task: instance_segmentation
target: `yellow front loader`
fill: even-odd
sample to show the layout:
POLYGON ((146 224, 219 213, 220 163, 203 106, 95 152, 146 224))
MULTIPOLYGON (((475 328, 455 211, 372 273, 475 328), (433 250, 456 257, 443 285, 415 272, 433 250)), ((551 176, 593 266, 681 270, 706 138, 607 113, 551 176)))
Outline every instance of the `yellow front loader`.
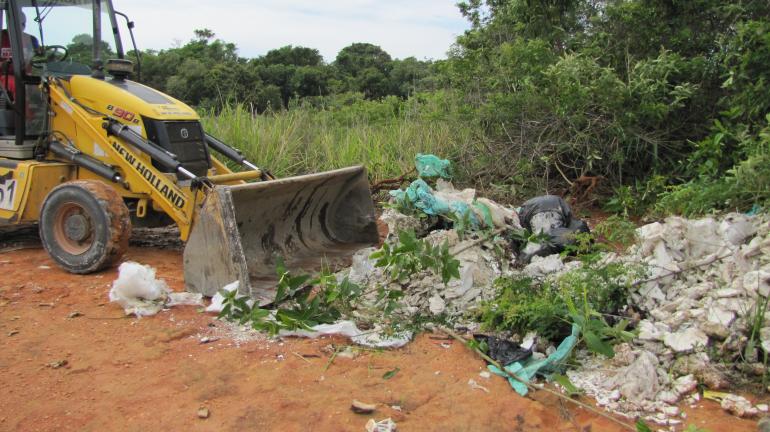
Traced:
POLYGON ((197 112, 178 100, 129 79, 136 66, 126 58, 120 36, 121 27, 132 33, 133 23, 114 9, 111 0, 9 0, 1 2, 0 103, 0 225, 38 223, 42 243, 53 260, 72 273, 92 273, 116 263, 127 249, 132 225, 153 226, 175 223, 186 246, 183 254, 186 289, 211 296, 228 283, 240 281, 240 292, 264 301, 271 300, 276 260, 282 258, 289 268, 311 268, 378 241, 374 209, 364 167, 352 167, 328 172, 278 179, 245 159, 241 153, 203 131, 197 112), (91 42, 89 53, 69 53, 65 46, 73 36, 91 42), (234 173, 212 153, 244 169, 234 173), (105 51, 114 56, 103 62, 105 51))

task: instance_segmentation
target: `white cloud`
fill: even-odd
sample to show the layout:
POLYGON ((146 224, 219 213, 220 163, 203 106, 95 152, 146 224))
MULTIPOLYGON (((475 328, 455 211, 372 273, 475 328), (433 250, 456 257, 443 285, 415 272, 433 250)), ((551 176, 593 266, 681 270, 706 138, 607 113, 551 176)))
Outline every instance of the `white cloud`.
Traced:
POLYGON ((332 61, 340 49, 354 42, 369 42, 380 46, 394 57, 443 58, 457 35, 462 33, 468 26, 452 0, 421 0, 417 1, 397 0, 337 0, 324 2, 307 0, 264 0, 258 1, 232 0, 220 3, 212 0, 189 2, 178 0, 155 1, 145 0, 113 0, 116 9, 129 15, 136 24, 135 32, 140 48, 161 49, 171 47, 175 41, 183 43, 192 38, 194 29, 208 28, 215 32, 218 38, 237 44, 241 56, 253 57, 285 45, 299 45, 319 49, 327 61, 332 61))

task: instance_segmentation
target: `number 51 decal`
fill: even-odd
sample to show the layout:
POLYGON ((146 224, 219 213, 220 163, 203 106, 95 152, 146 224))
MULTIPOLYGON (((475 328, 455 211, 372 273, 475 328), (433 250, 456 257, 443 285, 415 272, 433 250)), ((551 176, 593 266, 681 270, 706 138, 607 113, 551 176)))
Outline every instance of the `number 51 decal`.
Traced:
POLYGON ((16 180, 12 179, 6 179, 4 182, 0 183, 0 209, 7 210, 13 210, 13 206, 16 188, 16 180))

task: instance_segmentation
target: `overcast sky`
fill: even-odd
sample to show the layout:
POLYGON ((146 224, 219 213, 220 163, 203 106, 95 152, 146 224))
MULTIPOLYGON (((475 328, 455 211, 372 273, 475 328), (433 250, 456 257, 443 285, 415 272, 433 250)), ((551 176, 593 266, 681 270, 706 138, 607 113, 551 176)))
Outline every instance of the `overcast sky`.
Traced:
POLYGON ((194 29, 209 28, 221 39, 235 43, 242 57, 253 57, 265 54, 268 50, 286 45, 304 46, 318 49, 327 61, 333 61, 340 49, 354 42, 369 42, 380 46, 394 58, 416 57, 420 59, 432 59, 445 58, 445 54, 457 35, 461 34, 468 26, 455 5, 456 0, 250 0, 202 0, 192 1, 170 0, 113 0, 115 9, 128 14, 136 24, 135 32, 140 49, 164 49, 192 39, 194 29))

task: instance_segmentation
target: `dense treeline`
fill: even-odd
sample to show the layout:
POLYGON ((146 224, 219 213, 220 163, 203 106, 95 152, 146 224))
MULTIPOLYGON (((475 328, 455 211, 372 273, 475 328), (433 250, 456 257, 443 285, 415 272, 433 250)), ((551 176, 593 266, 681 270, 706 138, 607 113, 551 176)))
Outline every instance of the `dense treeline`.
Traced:
POLYGON ((516 172, 560 178, 569 183, 582 176, 602 176, 618 187, 613 204, 620 210, 639 209, 661 197, 667 211, 702 212, 715 207, 744 207, 770 196, 770 170, 767 166, 769 141, 766 117, 770 111, 770 3, 764 0, 471 0, 458 5, 473 27, 459 38, 444 71, 452 87, 460 90, 465 100, 476 108, 477 118, 489 135, 502 143, 494 150, 496 161, 502 155, 515 162, 516 172))
POLYGON ((183 46, 159 51, 148 50, 141 54, 141 78, 144 83, 201 108, 220 108, 226 104, 241 103, 251 107, 258 112, 287 108, 292 100, 319 97, 348 92, 359 92, 369 99, 376 99, 391 95, 407 97, 416 91, 425 89, 432 64, 412 57, 401 60, 394 59, 378 46, 366 43, 355 43, 341 50, 333 62, 327 65, 317 49, 295 46, 287 46, 272 50, 258 58, 247 59, 238 55, 236 45, 216 38, 212 31, 204 29, 195 31, 195 38, 183 46))
MULTIPOLYGON (((196 30, 194 40, 178 48, 142 53, 142 81, 212 113, 237 104, 251 113, 278 112, 286 108, 307 110, 360 109, 382 112, 363 100, 382 103, 385 111, 394 113, 387 124, 445 124, 458 138, 445 137, 445 153, 459 162, 467 180, 521 194, 575 190, 581 179, 592 179, 614 197, 607 203, 612 210, 638 212, 655 207, 666 212, 699 213, 722 208, 747 209, 770 198, 770 1, 759 0, 466 0, 457 5, 472 25, 449 49, 447 60, 428 62, 409 58, 397 61, 375 44, 355 43, 341 50, 333 62, 326 63, 315 48, 286 46, 254 59, 240 58, 235 45, 218 39, 208 30, 196 30)), ((390 157, 405 158, 395 150, 390 157)))

